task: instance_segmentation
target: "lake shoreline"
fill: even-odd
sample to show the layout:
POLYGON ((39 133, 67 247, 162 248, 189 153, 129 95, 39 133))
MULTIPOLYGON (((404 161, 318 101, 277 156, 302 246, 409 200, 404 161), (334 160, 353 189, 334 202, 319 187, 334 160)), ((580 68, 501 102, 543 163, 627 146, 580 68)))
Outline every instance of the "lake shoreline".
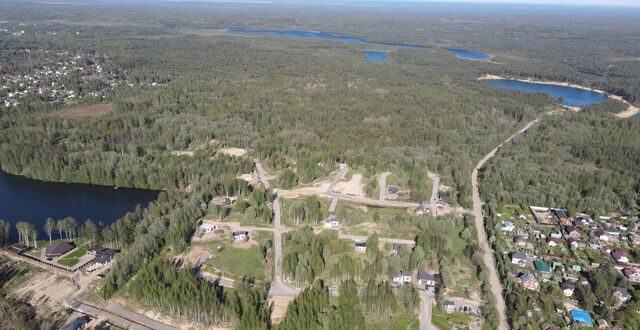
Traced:
MULTIPOLYGON (((627 105, 627 110, 614 115, 620 118, 630 118, 640 113, 640 108, 637 107, 631 104, 620 96, 606 93, 605 91, 588 87, 571 83, 554 81, 537 80, 530 78, 525 79, 519 78, 514 78, 498 76, 496 75, 486 74, 476 79, 481 80, 512 80, 526 83, 551 85, 574 88, 598 93, 606 96, 610 99, 622 102, 627 105)), ((581 108, 573 107, 566 107, 572 110, 578 111, 581 108)))

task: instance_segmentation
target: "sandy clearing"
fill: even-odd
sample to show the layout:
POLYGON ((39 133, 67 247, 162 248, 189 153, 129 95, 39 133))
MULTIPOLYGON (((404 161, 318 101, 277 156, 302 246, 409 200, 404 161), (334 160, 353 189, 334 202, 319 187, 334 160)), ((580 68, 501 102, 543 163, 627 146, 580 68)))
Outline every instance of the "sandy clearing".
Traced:
MULTIPOLYGON (((626 110, 615 115, 618 117, 621 118, 628 118, 640 113, 640 109, 631 104, 622 98, 621 96, 609 94, 602 90, 587 87, 575 84, 563 82, 549 81, 535 80, 531 78, 526 79, 508 78, 503 77, 495 75, 490 75, 488 74, 478 78, 478 80, 485 80, 502 79, 519 81, 528 83, 539 84, 545 84, 552 85, 575 88, 590 91, 597 93, 603 94, 608 96, 608 98, 622 102, 627 105, 627 110, 626 110)), ((574 107, 566 107, 574 111, 578 111, 581 109, 574 107)))
POLYGON ((357 173, 352 175, 351 180, 347 181, 340 181, 334 189, 334 192, 338 192, 343 194, 347 194, 356 196, 365 197, 364 189, 363 176, 357 173))
POLYGON ((43 307, 51 311, 63 308, 62 302, 64 298, 74 293, 77 289, 74 283, 69 279, 46 272, 42 272, 30 278, 15 289, 12 293, 17 299, 22 299, 35 306, 39 307, 38 310, 43 307))
POLYGON ((88 118, 99 117, 105 115, 111 111, 112 107, 111 103, 102 104, 88 105, 79 106, 55 111, 49 114, 49 116, 54 117, 65 119, 84 118, 88 118))
POLYGON ((194 151, 190 150, 183 150, 179 151, 175 151, 171 152, 172 155, 179 156, 186 156, 193 157, 194 153, 194 151))
POLYGON ((219 153, 227 155, 234 156, 238 157, 243 156, 247 154, 247 151, 244 149, 240 148, 236 148, 230 147, 232 148, 222 148, 218 150, 218 154, 219 153))
MULTIPOLYGON (((445 185, 440 182, 439 189, 439 191, 446 192, 447 192, 452 190, 452 187, 448 186, 445 185)), ((428 171, 428 177, 433 181, 438 175, 435 173, 428 171)))
POLYGON ((287 309, 288 305, 295 297, 281 296, 269 296, 268 301, 269 304, 273 304, 273 308, 271 318, 273 324, 277 324, 283 319, 287 309))

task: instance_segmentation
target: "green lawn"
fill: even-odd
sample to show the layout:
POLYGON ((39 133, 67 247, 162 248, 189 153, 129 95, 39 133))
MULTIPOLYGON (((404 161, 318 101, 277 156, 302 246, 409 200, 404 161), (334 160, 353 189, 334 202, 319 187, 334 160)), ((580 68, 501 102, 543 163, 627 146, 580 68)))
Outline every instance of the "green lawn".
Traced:
POLYGON ((419 319, 410 316, 405 313, 401 313, 395 312, 390 319, 374 320, 376 319, 365 318, 365 329, 372 330, 382 329, 397 330, 417 330, 420 328, 419 319))
MULTIPOLYGON (((447 314, 442 310, 438 308, 433 308, 432 313, 432 324, 441 330, 446 330, 453 329, 452 325, 449 321, 453 322, 455 324, 462 325, 465 327, 461 327, 464 329, 468 328, 468 324, 471 322, 470 315, 463 313, 457 313, 447 314)), ((458 329, 461 329, 459 326, 458 329)))
POLYGON ((62 265, 69 267, 72 267, 77 264, 80 260, 87 252, 86 246, 81 246, 71 253, 67 255, 63 258, 58 260, 57 262, 62 265))
POLYGON ((211 259, 207 261, 207 264, 226 273, 223 275, 226 276, 239 279, 245 276, 248 276, 260 281, 264 279, 264 261, 258 246, 253 246, 247 249, 237 248, 231 246, 227 246, 220 251, 212 250, 213 255, 211 259))

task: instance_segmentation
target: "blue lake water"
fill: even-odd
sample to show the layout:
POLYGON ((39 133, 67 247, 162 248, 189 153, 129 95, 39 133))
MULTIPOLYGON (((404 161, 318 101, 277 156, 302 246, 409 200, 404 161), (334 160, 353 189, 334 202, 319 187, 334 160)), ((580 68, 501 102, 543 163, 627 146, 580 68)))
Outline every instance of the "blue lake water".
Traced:
POLYGON ((340 36, 319 32, 285 30, 273 30, 251 29, 228 29, 227 31, 232 33, 253 34, 271 35, 289 37, 296 37, 318 39, 326 39, 350 43, 370 44, 406 48, 428 48, 428 46, 412 44, 394 43, 389 43, 367 40, 367 39, 345 36, 340 36))
POLYGON ((388 53, 386 52, 365 52, 364 58, 368 61, 386 61, 388 58, 388 53))
POLYGON ((587 105, 598 103, 602 103, 606 101, 607 97, 606 95, 583 89, 547 84, 541 84, 525 82, 515 80, 501 79, 486 80, 492 86, 503 89, 523 91, 531 93, 547 93, 557 99, 563 97, 563 105, 574 107, 583 107, 587 105))
POLYGON ((469 51, 461 49, 447 49, 449 52, 462 59, 477 60, 485 60, 491 58, 491 56, 487 54, 478 52, 469 51))
POLYGON ((158 191, 123 188, 113 189, 113 187, 82 184, 61 183, 40 181, 12 175, 0 171, 0 219, 8 221, 12 224, 12 238, 17 241, 17 232, 14 225, 19 221, 26 221, 32 223, 40 230, 39 239, 45 239, 46 235, 43 229, 46 218, 60 219, 69 216, 74 218, 80 224, 90 217, 95 223, 101 222, 108 226, 138 205, 145 207, 158 196, 158 191))

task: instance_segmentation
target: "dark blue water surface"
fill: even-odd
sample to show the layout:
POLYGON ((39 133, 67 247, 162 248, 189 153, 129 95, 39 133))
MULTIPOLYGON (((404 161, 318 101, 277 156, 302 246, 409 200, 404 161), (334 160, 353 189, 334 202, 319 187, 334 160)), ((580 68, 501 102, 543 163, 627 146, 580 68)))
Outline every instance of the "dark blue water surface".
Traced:
POLYGON ((386 61, 388 58, 388 53, 386 52, 365 52, 365 54, 364 56, 366 61, 386 61))
POLYGON ((478 52, 469 51, 461 49, 446 49, 450 52, 459 58, 473 60, 485 60, 491 58, 491 56, 487 54, 478 52))
POLYGON ((583 89, 547 84, 539 84, 506 79, 494 79, 486 81, 492 86, 503 89, 516 90, 532 93, 547 93, 558 99, 561 97, 564 99, 563 104, 567 106, 576 107, 583 107, 592 104, 605 102, 607 98, 606 95, 583 89))
POLYGON ((350 43, 372 44, 404 48, 428 48, 428 46, 411 44, 391 43, 372 41, 360 38, 345 36, 339 36, 318 32, 303 31, 281 30, 273 30, 251 29, 229 29, 227 32, 249 34, 257 34, 272 35, 290 37, 297 37, 317 39, 327 39, 350 43))
POLYGON ((100 221, 106 225, 111 224, 129 211, 134 210, 137 205, 145 207, 158 196, 158 191, 123 188, 114 189, 114 187, 80 184, 45 182, 7 174, 0 170, 0 219, 12 222, 12 238, 17 240, 16 223, 23 220, 32 223, 40 230, 39 239, 43 239, 47 237, 43 229, 44 223, 47 217, 58 219, 70 216, 76 219, 79 224, 90 218, 96 223, 100 221))

